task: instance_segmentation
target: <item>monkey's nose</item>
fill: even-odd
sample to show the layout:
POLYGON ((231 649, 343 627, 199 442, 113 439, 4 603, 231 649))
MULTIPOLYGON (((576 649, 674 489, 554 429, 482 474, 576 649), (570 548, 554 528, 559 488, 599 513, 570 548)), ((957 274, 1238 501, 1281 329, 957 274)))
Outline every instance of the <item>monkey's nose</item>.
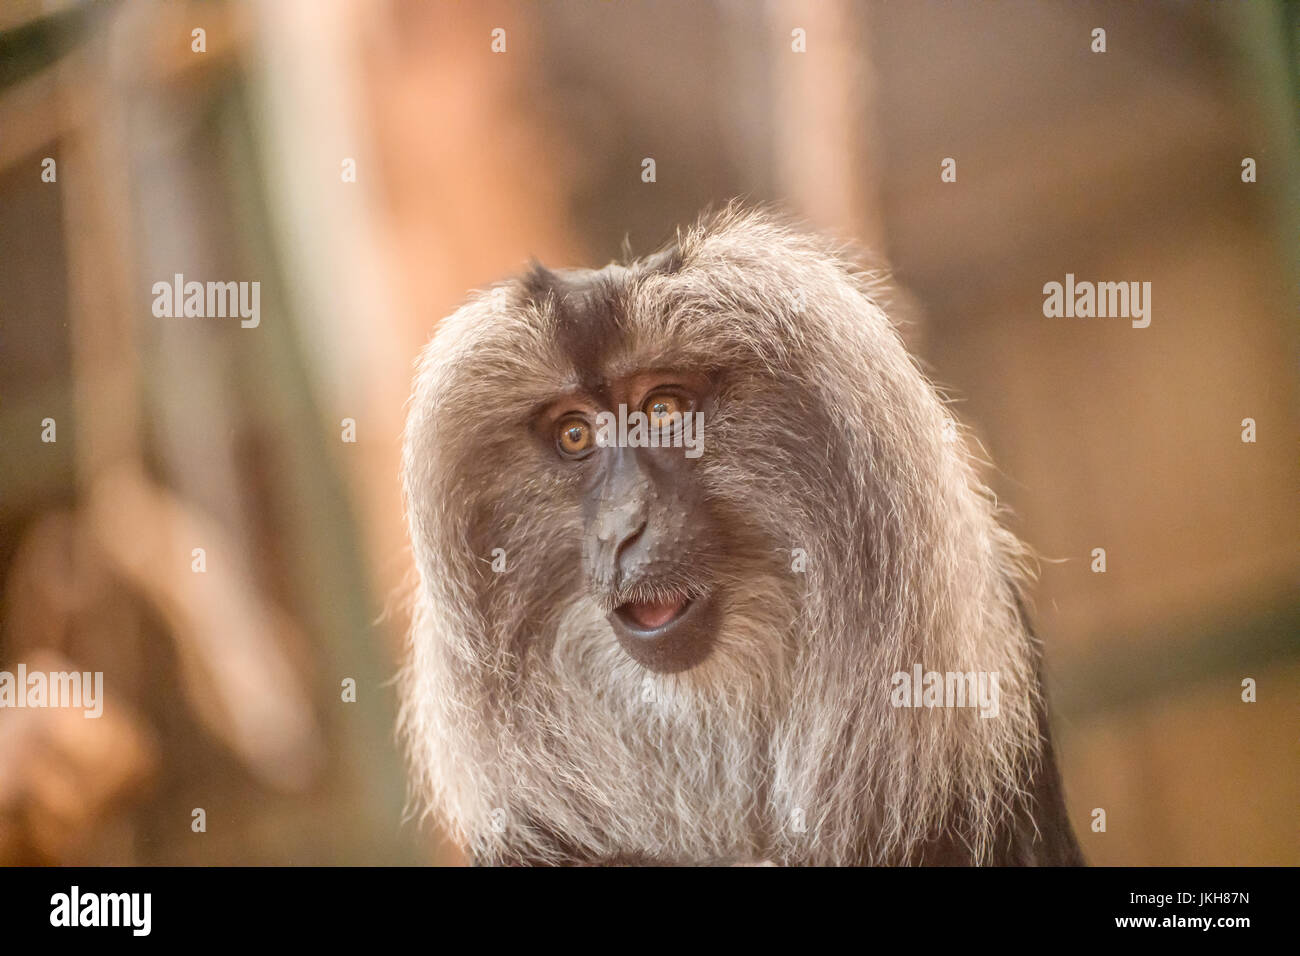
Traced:
POLYGON ((648 512, 644 499, 625 500, 600 510, 593 532, 597 547, 597 560, 599 568, 616 583, 619 577, 628 573, 629 569, 624 566, 624 556, 628 548, 639 539, 647 526, 648 512))
POLYGON ((597 539, 603 544, 615 549, 641 532, 646 522, 646 509, 643 501, 633 500, 626 500, 603 509, 598 516, 595 531, 597 539))

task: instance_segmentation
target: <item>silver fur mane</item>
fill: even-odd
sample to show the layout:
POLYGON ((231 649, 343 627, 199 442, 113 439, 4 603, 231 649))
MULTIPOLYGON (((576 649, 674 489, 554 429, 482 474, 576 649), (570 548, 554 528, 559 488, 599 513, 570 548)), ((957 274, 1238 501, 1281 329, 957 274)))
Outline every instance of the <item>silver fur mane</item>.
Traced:
POLYGON ((942 400, 907 352, 879 302, 884 283, 854 270, 827 241, 796 232, 766 213, 732 209, 678 234, 680 269, 627 272, 627 332, 610 365, 624 369, 695 360, 731 370, 729 392, 711 421, 702 466, 711 500, 747 540, 721 582, 727 601, 717 649, 700 667, 671 677, 648 672, 622 654, 599 607, 583 593, 575 568, 582 522, 567 501, 571 488, 544 465, 520 425, 533 403, 573 383, 570 358, 556 350, 552 309, 521 297, 517 282, 475 297, 441 323, 419 361, 405 437, 403 480, 418 581, 401 688, 401 731, 414 768, 418 800, 486 861, 645 858, 674 862, 768 859, 780 863, 912 862, 939 833, 952 833, 976 863, 989 859, 996 830, 1020 804, 1022 783, 1040 758, 1034 647, 1018 610, 1025 551, 1005 529, 942 400), (987 720, 969 708, 903 709, 890 706, 890 676, 920 663, 928 670, 1000 673, 1001 713, 987 720), (791 572, 794 549, 806 552, 806 572, 791 572), (490 569, 496 546, 505 553, 505 572, 490 569))

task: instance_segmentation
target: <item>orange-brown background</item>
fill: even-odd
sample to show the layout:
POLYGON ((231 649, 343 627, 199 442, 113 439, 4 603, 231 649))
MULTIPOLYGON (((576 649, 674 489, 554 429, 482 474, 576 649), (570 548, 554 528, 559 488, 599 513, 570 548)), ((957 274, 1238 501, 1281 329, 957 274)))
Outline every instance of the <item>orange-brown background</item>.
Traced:
POLYGON ((1264 3, 1126 3, 522 2, 41 2, 16 0, 0 13, 0 665, 105 670, 110 702, 102 722, 57 712, 0 711, 0 863, 456 862, 433 828, 402 822, 406 781, 392 734, 393 692, 409 570, 397 474, 403 407, 416 351, 467 290, 518 270, 532 255, 551 265, 596 264, 653 247, 705 207, 736 197, 770 202, 887 257, 903 287, 907 337, 998 467, 989 476, 1016 529, 1044 557, 1036 601, 1070 809, 1088 858, 1100 864, 1300 863, 1298 515, 1296 8, 1264 3), (262 282, 262 324, 152 317, 150 285, 180 272, 190 279, 262 282), (1081 279, 1152 282, 1153 323, 1042 317, 1042 285, 1070 271, 1081 279), (191 574, 191 549, 206 549, 209 573, 191 574), (942 158, 957 159, 957 183, 939 181, 942 158), (339 701, 344 677, 358 681, 358 703, 339 701), (57 419, 58 442, 39 441, 44 417, 57 419), (1107 549, 1107 573, 1089 571, 1094 547, 1107 549), (1258 703, 1240 701, 1244 677, 1258 681, 1258 703), (1107 53, 1090 52, 1093 28, 1107 29, 1107 53), (1258 183, 1240 181, 1245 156, 1258 161, 1258 183), (1257 421, 1258 443, 1240 442, 1244 417, 1257 421), (656 159, 657 183, 640 181, 642 158, 656 159), (40 181, 43 158, 57 160, 57 183, 40 181), (341 419, 355 419, 358 442, 341 442, 341 419), (357 183, 340 181, 343 158, 356 160, 357 183), (207 810, 207 833, 191 831, 193 808, 207 810), (807 31, 807 53, 791 51, 792 29, 807 31), (1096 807, 1107 811, 1106 833, 1088 828, 1096 807), (506 30, 506 53, 489 48, 496 27, 506 30), (193 29, 206 30, 206 53, 191 50, 193 29))

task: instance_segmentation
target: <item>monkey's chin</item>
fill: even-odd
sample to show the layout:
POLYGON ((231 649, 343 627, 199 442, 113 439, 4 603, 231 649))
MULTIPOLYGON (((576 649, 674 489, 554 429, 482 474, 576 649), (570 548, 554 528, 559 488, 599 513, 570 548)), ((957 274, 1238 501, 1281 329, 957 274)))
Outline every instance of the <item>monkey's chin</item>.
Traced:
POLYGON ((704 662, 713 650, 716 627, 716 615, 712 595, 706 595, 685 601, 680 609, 666 621, 647 628, 642 622, 647 619, 656 620, 662 615, 646 614, 646 609, 623 604, 609 614, 609 621, 622 648, 635 661, 650 670, 666 674, 686 671, 704 662))

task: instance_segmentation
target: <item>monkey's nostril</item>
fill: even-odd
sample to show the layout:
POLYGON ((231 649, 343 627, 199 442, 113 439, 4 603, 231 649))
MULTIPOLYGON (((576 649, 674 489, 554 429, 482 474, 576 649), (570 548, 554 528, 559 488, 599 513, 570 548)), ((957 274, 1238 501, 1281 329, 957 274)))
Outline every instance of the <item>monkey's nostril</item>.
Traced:
POLYGON ((625 537, 617 545, 614 550, 614 556, 615 562, 620 571, 627 573, 633 570, 641 563, 641 559, 637 556, 638 546, 642 539, 646 528, 645 522, 625 537))

